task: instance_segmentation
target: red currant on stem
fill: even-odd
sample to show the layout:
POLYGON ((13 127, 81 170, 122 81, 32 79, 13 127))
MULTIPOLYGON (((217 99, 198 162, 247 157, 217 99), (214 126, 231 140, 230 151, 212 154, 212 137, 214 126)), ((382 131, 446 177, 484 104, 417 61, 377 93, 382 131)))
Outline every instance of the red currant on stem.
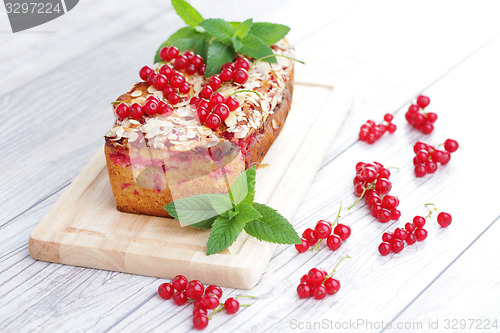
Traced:
POLYGON ((165 299, 169 299, 173 297, 174 293, 174 289, 171 283, 161 283, 158 289, 158 293, 161 298, 165 299))
POLYGON ((206 314, 198 314, 193 317, 193 327, 199 330, 205 329, 208 325, 209 321, 209 319, 206 314))
POLYGON ((172 285, 176 291, 184 291, 186 288, 188 284, 188 281, 186 277, 182 275, 176 275, 172 280, 172 285))
POLYGON ((437 221, 440 226, 444 228, 449 226, 452 222, 452 218, 451 214, 444 212, 439 212, 435 205, 431 203, 426 203, 425 206, 429 209, 429 213, 426 217, 431 217, 432 213, 435 211, 439 213, 437 217, 437 221), (429 208, 429 206, 433 206, 435 208, 429 208))

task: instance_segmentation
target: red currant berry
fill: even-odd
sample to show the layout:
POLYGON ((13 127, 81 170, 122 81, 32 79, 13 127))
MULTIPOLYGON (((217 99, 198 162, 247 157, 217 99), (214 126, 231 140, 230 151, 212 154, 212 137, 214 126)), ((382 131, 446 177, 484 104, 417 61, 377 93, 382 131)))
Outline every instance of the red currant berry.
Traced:
POLYGON ((383 209, 381 205, 379 204, 375 204, 371 209, 371 213, 373 217, 377 218, 378 216, 378 212, 382 209, 383 209))
POLYGON ((222 103, 215 105, 215 107, 213 109, 213 113, 217 114, 221 119, 221 121, 223 121, 228 118, 230 112, 228 107, 223 103, 222 103))
POLYGON ((154 72, 148 77, 147 82, 149 85, 153 85, 154 83, 154 81, 156 77, 158 74, 154 72))
POLYGON ((413 233, 416 228, 414 224, 409 222, 405 224, 405 230, 409 233, 413 233))
POLYGON ((162 60, 165 61, 171 60, 166 57, 168 57, 168 53, 169 47, 162 47, 164 48, 160 49, 159 55, 162 60))
POLYGON ((197 68, 194 64, 190 64, 186 67, 185 72, 189 75, 194 75, 196 73, 197 69, 197 68))
POLYGON ((199 67, 198 68, 198 74, 200 75, 204 75, 206 68, 206 64, 204 64, 199 67))
POLYGON ((429 147, 426 143, 420 142, 416 142, 413 147, 415 154, 422 150, 424 150, 428 151, 429 147))
POLYGON ((217 129, 220 125, 221 123, 221 119, 219 116, 219 115, 213 113, 209 115, 206 120, 206 126, 212 129, 213 130, 217 129))
POLYGON ((185 291, 178 291, 174 294, 173 299, 174 303, 179 306, 185 305, 188 300, 188 298, 185 291))
POLYGON ((175 88, 174 88, 171 86, 166 86, 163 90, 164 96, 167 97, 171 94, 175 93, 175 88))
POLYGON ((417 152, 416 156, 415 156, 417 161, 420 163, 424 163, 429 159, 430 155, 428 151, 426 150, 419 150, 421 151, 417 152))
POLYGON ((327 294, 327 292, 325 286, 321 284, 317 284, 319 285, 315 285, 312 290, 312 295, 315 299, 320 300, 325 298, 327 294))
POLYGON ((379 178, 376 183, 375 185, 375 189, 379 195, 384 195, 388 193, 389 193, 392 188, 392 183, 387 179, 383 178, 379 178))
POLYGON ((194 65, 197 68, 204 64, 204 60, 203 59, 199 54, 195 54, 190 60, 190 63, 194 65))
POLYGON ((228 96, 225 100, 225 102, 224 102, 228 107, 230 111, 234 111, 235 110, 239 107, 239 103, 236 99, 231 96, 228 96))
POLYGON ((209 100, 211 96, 213 93, 213 89, 209 86, 208 85, 204 87, 199 94, 200 97, 209 100))
POLYGON ((406 243, 409 245, 413 245, 417 240, 417 239, 414 233, 409 233, 406 239, 406 243))
POLYGON ((130 108, 125 103, 122 103, 118 104, 115 110, 115 112, 118 117, 119 118, 123 120, 130 116, 130 108))
POLYGON ((437 217, 437 221, 440 226, 443 227, 447 227, 451 224, 452 220, 452 216, 448 213, 444 212, 440 212, 437 217))
POLYGON ((219 305, 219 298, 212 294, 206 294, 202 299, 202 301, 201 301, 204 307, 208 310, 212 310, 218 307, 219 305))
POLYGON ((191 59, 195 56, 194 52, 190 51, 186 51, 183 55, 189 60, 190 63, 191 61, 191 59))
POLYGON ((375 195, 371 195, 367 200, 367 203, 369 207, 373 207, 375 205, 381 205, 382 201, 380 198, 381 197, 377 194, 373 194, 375 195))
POLYGON ((208 101, 202 98, 199 98, 196 104, 197 109, 198 108, 202 107, 208 110, 210 106, 209 105, 208 101))
POLYGON ((395 124, 391 123, 387 125, 387 131, 391 134, 392 134, 397 130, 397 126, 395 124))
POLYGON ((376 180, 377 178, 377 173, 375 169, 371 167, 366 167, 358 171, 356 175, 362 180, 362 181, 370 183, 376 180))
POLYGON ((378 221, 383 222, 381 223, 385 223, 391 220, 391 214, 389 210, 384 208, 381 208, 377 213, 377 217, 378 221))
POLYGON ((212 88, 214 91, 218 89, 219 89, 222 84, 222 80, 221 80, 219 75, 215 74, 216 75, 212 75, 209 80, 209 84, 212 88))
POLYGON ((182 275, 176 275, 172 280, 172 284, 175 290, 180 291, 184 291, 186 288, 188 284, 188 281, 186 277, 182 275))
POLYGON ((336 224, 338 225, 334 228, 333 233, 337 235, 344 241, 351 236, 351 229, 348 225, 342 224, 336 224))
POLYGON ((186 295, 191 299, 197 299, 201 297, 203 295, 204 291, 204 286, 200 281, 196 280, 191 280, 193 281, 190 281, 186 289, 186 295))
POLYGON ((175 68, 179 70, 183 70, 183 69, 187 68, 189 62, 188 61, 187 56, 186 58, 183 54, 182 56, 177 56, 175 59, 174 64, 175 68))
POLYGON ((205 123, 207 118, 209 114, 209 112, 204 107, 201 107, 197 108, 197 113, 198 119, 201 124, 205 123))
POLYGON ((242 68, 248 71, 250 67, 250 63, 249 60, 243 57, 241 57, 237 59, 234 64, 235 64, 235 68, 242 68))
POLYGON ((220 79, 224 82, 228 82, 232 80, 233 72, 231 69, 225 69, 221 71, 220 75, 220 79))
POLYGON ((355 184, 354 189, 354 194, 358 197, 360 197, 364 191, 364 187, 363 183, 360 182, 360 183, 355 184))
POLYGON ((416 177, 424 177, 427 173, 427 169, 425 164, 420 163, 415 166, 414 170, 416 177))
POLYGON ((440 163, 443 165, 445 165, 449 163, 451 156, 451 155, 448 151, 444 151, 442 155, 440 163))
POLYGON ((408 111, 412 113, 415 113, 419 111, 420 109, 421 108, 417 105, 413 104, 411 106, 410 104, 408 111))
POLYGON ((393 119, 393 116, 390 114, 388 113, 384 115, 384 120, 389 123, 391 123, 393 119))
POLYGON ((168 104, 163 101, 160 101, 158 104, 158 113, 159 115, 168 116, 172 115, 174 110, 172 106, 168 104))
POLYGON ((385 232, 382 236, 383 243, 384 242, 389 242, 393 239, 393 235, 391 233, 385 232))
POLYGON ((355 167, 356 172, 360 170, 365 167, 366 163, 362 162, 358 162, 355 167))
POLYGON ((398 201, 396 197, 391 195, 386 195, 382 200, 382 207, 390 210, 396 208, 398 205, 398 201))
POLYGON ((174 290, 173 286, 169 283, 161 283, 158 289, 158 293, 160 297, 164 299, 168 299, 172 298, 174 294, 174 290))
POLYGON ((159 73, 163 75, 167 78, 169 78, 176 73, 175 72, 169 65, 164 65, 160 68, 159 73))
POLYGON ((239 310, 240 306, 239 302, 237 299, 233 298, 228 298, 224 303, 224 308, 227 313, 232 314, 236 313, 239 310))
POLYGON ((308 277, 309 283, 313 285, 320 284, 322 283, 325 277, 325 272, 321 270, 316 268, 312 268, 308 273, 308 277))
POLYGON ((400 228, 396 228, 393 235, 395 239, 404 240, 407 238, 408 234, 409 233, 405 230, 400 228))
POLYGON ((178 47, 172 46, 171 47, 170 46, 166 52, 166 58, 163 60, 169 61, 177 57, 179 53, 178 47))
POLYGON ((295 247, 299 253, 303 253, 307 251, 309 248, 309 244, 307 239, 303 238, 302 239, 302 243, 300 244, 295 244, 295 247))
POLYGON ((235 68, 235 67, 234 63, 230 62, 228 62, 221 66, 221 70, 229 69, 234 70, 235 68))
POLYGON ((324 285, 327 293, 332 295, 338 292, 341 286, 340 282, 336 279, 331 277, 329 277, 324 281, 324 285))
POLYGON ((312 293, 312 289, 310 285, 307 283, 300 283, 297 288, 297 293, 300 298, 307 298, 311 297, 312 293))
POLYGON ((248 72, 243 68, 237 68, 233 73, 233 81, 238 84, 245 84, 248 79, 248 72))
POLYGON ((144 112, 141 105, 137 103, 133 103, 130 107, 130 115, 133 119, 138 120, 139 120, 143 117, 144 113, 144 112))
POLYGON ((417 241, 422 241, 426 239, 427 237, 427 233, 426 229, 421 228, 417 228, 414 233, 416 237, 417 241))
POLYGON ((184 75, 177 74, 172 76, 169 81, 171 86, 174 88, 179 88, 185 83, 186 79, 184 75))
POLYGON ((393 209, 389 212, 391 212, 391 218, 392 220, 396 220, 400 218, 401 214, 401 212, 397 209, 393 209))
POLYGON ((157 101, 153 99, 148 99, 144 104, 143 109, 146 114, 150 116, 152 116, 156 114, 158 112, 159 106, 157 101))
MULTIPOLYGON (((207 315, 208 311, 201 305, 202 306, 195 307, 193 310, 193 316, 195 316, 199 314, 207 315)), ((201 299, 200 300, 201 302, 201 299)))
POLYGON ((417 97, 417 101, 416 101, 419 107, 423 109, 429 105, 430 104, 430 100, 429 97, 422 95, 421 95, 417 97))
POLYGON ((437 120, 438 117, 436 113, 430 112, 429 111, 426 115, 427 119, 428 122, 433 123, 437 120))
POLYGON ((381 255, 384 256, 388 255, 392 250, 391 245, 387 242, 384 241, 379 245, 378 250, 381 255))
POLYGON ((404 243, 403 241, 398 239, 395 239, 391 241, 391 250, 396 253, 397 253, 401 252, 404 248, 404 243))
POLYGON ((426 169, 428 174, 432 174, 436 171, 438 167, 436 163, 433 161, 428 160, 425 164, 426 169))
POLYGON ((420 216, 415 216, 413 219, 413 223, 416 228, 422 228, 425 224, 426 223, 426 219, 424 217, 420 216))
POLYGON ((193 327, 199 330, 205 329, 208 325, 209 324, 209 320, 206 314, 199 314, 193 317, 193 327))
POLYGON ((455 140, 451 139, 447 139, 444 143, 444 149, 450 153, 451 153, 455 152, 459 147, 458 142, 455 140))
POLYGON ((335 234, 328 236, 326 242, 327 247, 331 250, 334 251, 340 248, 342 244, 342 240, 341 237, 335 234))
POLYGON ((205 293, 206 294, 212 294, 219 298, 221 298, 223 294, 223 292, 221 288, 217 285, 210 285, 206 288, 205 293))
POLYGON ((308 276, 309 275, 305 274, 301 277, 300 282, 301 283, 309 283, 308 276))
POLYGON ((429 134, 433 132, 434 126, 429 122, 424 122, 422 126, 420 130, 421 130, 421 132, 425 134, 429 134))
POLYGON ((225 99, 225 97, 222 93, 218 92, 213 92, 210 97, 209 100, 209 102, 210 106, 214 107, 216 105, 222 103, 224 103, 225 99))
POLYGON ((319 221, 318 221, 314 229, 314 236, 319 239, 323 239, 328 237, 331 234, 332 230, 331 224, 327 221, 321 220, 319 221))
POLYGON ((170 93, 167 98, 168 98, 168 102, 172 105, 175 105, 179 103, 180 101, 180 96, 176 93, 170 93))
POLYGON ((200 298, 198 299, 193 302, 194 310, 199 309, 206 311, 208 310, 204 307, 204 306, 202 302, 202 299, 204 298, 200 298))
POLYGON ((180 94, 185 94, 189 93, 190 89, 191 89, 189 83, 185 82, 178 88, 180 94))
POLYGON ((388 179, 389 178, 391 174, 389 170, 385 168, 380 168, 378 174, 378 178, 384 178, 388 179))
POLYGON ((148 81, 147 80, 149 77, 154 71, 151 67, 147 66, 143 66, 139 72, 139 74, 140 78, 144 81, 148 81))
POLYGON ((154 79, 153 81, 153 85, 156 89, 161 90, 166 87, 168 83, 168 79, 162 74, 157 74, 154 79))
POLYGON ((309 246, 313 246, 317 243, 318 239, 314 234, 314 230, 310 228, 307 228, 302 234, 302 238, 306 239, 309 245, 309 246))

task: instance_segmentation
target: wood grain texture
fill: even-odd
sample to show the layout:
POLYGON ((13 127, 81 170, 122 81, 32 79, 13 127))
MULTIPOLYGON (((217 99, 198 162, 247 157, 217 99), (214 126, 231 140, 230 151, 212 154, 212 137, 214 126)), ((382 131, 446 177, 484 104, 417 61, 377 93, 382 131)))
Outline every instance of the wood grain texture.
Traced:
MULTIPOLYGON (((355 200, 351 187, 355 162, 377 160, 387 165, 401 167, 392 177, 393 191, 401 200, 402 220, 385 225, 374 221, 363 204, 343 214, 342 220, 352 226, 353 234, 336 254, 326 250, 299 255, 292 247, 278 246, 259 284, 246 293, 259 297, 255 304, 234 315, 216 314, 205 331, 313 331, 291 327, 294 319, 303 323, 326 319, 335 323, 361 319, 400 322, 425 322, 433 317, 464 316, 464 310, 490 317, 497 316, 499 293, 495 280, 500 264, 491 254, 499 251, 496 233, 500 212, 497 189, 500 185, 495 168, 499 162, 497 140, 500 42, 499 1, 370 1, 242 1, 192 0, 205 17, 244 18, 285 23, 291 26, 290 38, 306 66, 297 66, 297 75, 328 77, 333 82, 350 82, 355 88, 355 102, 292 221, 299 232, 321 219, 333 218, 342 200, 346 206, 355 200), (442 231, 435 222, 429 224, 428 240, 391 257, 380 257, 376 251, 381 234, 425 211, 423 204, 430 201, 453 214, 454 223, 442 231), (438 143, 449 137, 458 139, 463 148, 452 155, 452 161, 433 175, 419 180, 413 176, 411 146, 416 140, 438 143), (347 252, 352 256, 336 273, 342 284, 339 294, 320 301, 298 299, 294 290, 301 275, 314 266, 330 268, 347 252), (427 137, 405 125, 403 114, 411 101, 422 91, 431 97, 431 108, 439 114, 434 133, 427 137), (368 119, 381 120, 385 112, 395 113, 396 133, 370 146, 357 141, 358 127, 368 119)), ((112 116, 108 102, 129 87, 141 65, 148 64, 157 45, 182 24, 166 3, 143 1, 139 4, 106 1, 104 10, 94 1, 85 1, 54 24, 53 34, 0 35, 2 62, 10 65, 0 67, 0 127, 5 138, 18 138, 2 145, 2 177, 0 207, 0 331, 85 332, 171 331, 186 332, 192 329, 191 307, 178 307, 155 296, 160 279, 33 261, 29 256, 26 243, 32 230, 99 147, 112 116), (64 18, 97 23, 99 33, 87 34, 91 27, 73 25, 64 18), (78 38, 59 39, 64 29, 64 35, 78 38), (42 110, 44 117, 32 117, 42 110)), ((382 332, 382 327, 362 327, 337 330, 382 332)), ((224 297, 239 295, 244 292, 224 287, 224 297)))

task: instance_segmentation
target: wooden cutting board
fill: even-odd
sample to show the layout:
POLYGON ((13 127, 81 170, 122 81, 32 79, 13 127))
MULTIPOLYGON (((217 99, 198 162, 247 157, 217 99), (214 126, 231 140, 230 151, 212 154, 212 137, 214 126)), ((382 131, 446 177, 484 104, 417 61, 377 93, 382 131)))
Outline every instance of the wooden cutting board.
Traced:
MULTIPOLYGON (((189 227, 182 227, 173 219, 123 213, 116 210, 107 175, 104 154, 101 148, 35 228, 30 236, 28 248, 32 257, 39 260, 164 278, 170 278, 179 274, 211 284, 244 289, 252 288, 259 280, 274 252, 276 245, 259 241, 243 232, 232 246, 222 253, 209 256, 205 255, 208 232, 189 227)), ((257 173, 256 202, 269 204, 290 220, 303 198, 338 130, 351 104, 352 96, 349 89, 326 84, 318 84, 299 81, 295 83, 292 107, 283 130, 269 151, 257 173)))

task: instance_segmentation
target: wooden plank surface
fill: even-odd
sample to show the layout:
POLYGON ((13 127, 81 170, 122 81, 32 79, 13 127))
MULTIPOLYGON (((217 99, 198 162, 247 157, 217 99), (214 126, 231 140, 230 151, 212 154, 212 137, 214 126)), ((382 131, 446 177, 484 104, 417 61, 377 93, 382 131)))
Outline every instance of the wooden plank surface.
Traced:
MULTIPOLYGON (((277 246, 250 238, 243 232, 233 245, 225 252, 210 256, 205 255, 209 232, 193 228, 181 227, 176 220, 140 215, 123 213, 116 210, 106 170, 103 148, 99 150, 67 189, 58 201, 36 227, 30 237, 28 250, 33 258, 50 262, 165 278, 171 278, 179 274, 211 284, 227 287, 249 289, 256 285, 277 246)), ((347 89, 325 84, 319 85, 312 83, 296 82, 294 86, 294 97, 286 124, 281 134, 263 161, 264 167, 257 170, 257 182, 256 201, 269 204, 290 220, 302 200, 327 151, 351 105, 352 93, 347 89), (305 121, 301 115, 307 112, 309 116, 305 121)))
MULTIPOLYGON (((297 68, 297 75, 325 77, 334 82, 349 82, 355 89, 354 105, 291 222, 300 232, 320 219, 333 219, 341 201, 346 205, 354 201, 351 184, 355 162, 377 160, 387 165, 401 167, 392 177, 394 193, 400 197, 403 223, 425 210, 422 204, 431 201, 452 214, 455 222, 445 231, 430 223, 428 240, 397 255, 381 258, 375 250, 383 231, 393 230, 399 222, 380 224, 372 219, 363 204, 343 215, 343 221, 351 225, 354 234, 335 254, 326 250, 298 255, 293 247, 278 246, 259 284, 247 293, 259 297, 255 304, 234 315, 216 314, 205 331, 312 331, 291 325, 327 319, 335 324, 356 320, 428 323, 428 319, 463 318, 468 314, 493 319, 498 313, 500 294, 496 277, 500 264, 492 254, 499 252, 499 243, 495 241, 500 212, 497 189, 500 185, 495 169, 499 162, 497 141, 499 74, 500 34, 498 1, 367 1, 235 1, 195 0, 191 2, 206 16, 238 20, 252 16, 255 21, 273 21, 291 25, 290 39, 296 46, 297 56, 308 64, 297 68), (418 140, 438 143, 449 137, 457 139, 462 147, 447 166, 428 178, 416 179, 411 168, 411 144, 418 140), (342 284, 339 294, 320 301, 298 299, 294 291, 300 277, 311 267, 332 267, 346 252, 352 256, 336 273, 342 284), (431 106, 439 115, 434 134, 427 136, 412 130, 405 124, 403 113, 410 102, 422 91, 431 97, 431 106), (368 119, 381 120, 385 112, 396 113, 397 132, 370 146, 357 141, 358 127, 368 119)), ((177 307, 156 297, 156 288, 166 280, 34 261, 27 252, 27 241, 32 230, 101 145, 103 134, 113 119, 108 104, 137 78, 137 69, 150 62, 157 45, 182 24, 167 4, 144 0, 141 4, 91 0, 79 3, 69 14, 33 31, 11 35, 1 12, 0 91, 0 128, 4 138, 12 139, 2 145, 2 181, 0 185, 0 331, 91 332, 164 331, 186 332, 192 328, 190 307, 177 307)), ((343 331, 384 331, 383 327, 364 327, 339 329, 343 331)), ((240 295, 243 291, 224 288, 224 296, 240 295)))

